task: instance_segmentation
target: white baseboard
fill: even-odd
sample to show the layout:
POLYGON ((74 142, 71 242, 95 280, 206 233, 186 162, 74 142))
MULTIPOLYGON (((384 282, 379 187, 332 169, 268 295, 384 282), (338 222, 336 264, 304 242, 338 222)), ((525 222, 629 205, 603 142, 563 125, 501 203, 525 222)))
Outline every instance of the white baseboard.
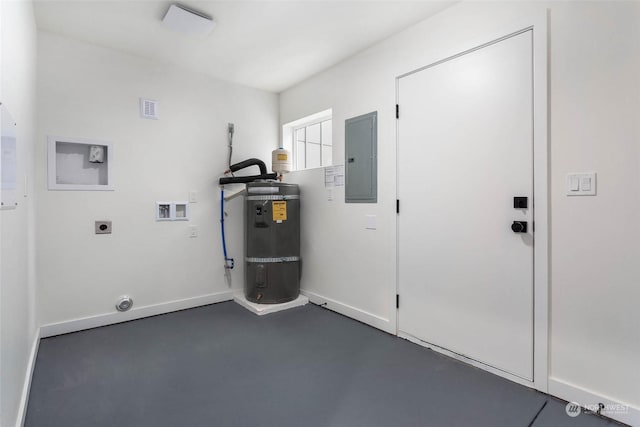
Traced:
POLYGON ((537 384, 533 381, 502 370, 462 355, 432 344, 428 343, 402 331, 398 331, 397 337, 407 340, 423 347, 428 348, 436 352, 452 358, 506 379, 519 384, 523 385, 527 387, 536 389, 543 392, 537 384))
POLYGON ((23 426, 26 418, 26 413, 31 385, 34 369, 40 341, 40 328, 36 329, 34 338, 30 353, 26 372, 21 396, 18 411, 16 423, 16 427, 20 427, 23 426))
POLYGON ((39 335, 43 338, 98 327, 142 318, 205 305, 226 301, 231 301, 233 298, 233 291, 229 290, 200 296, 140 307, 134 307, 130 310, 126 312, 114 312, 56 323, 49 324, 41 326, 39 335))
POLYGON ((617 421, 637 427, 640 427, 640 409, 614 399, 600 395, 592 391, 556 378, 551 377, 548 382, 549 390, 549 394, 570 402, 575 402, 588 409, 597 407, 598 403, 603 403, 606 407, 602 410, 601 414, 617 421))
POLYGON ((391 322, 387 319, 354 307, 306 290, 301 290, 301 294, 307 296, 312 303, 322 305, 331 310, 361 322, 395 335, 395 328, 392 327, 391 322))

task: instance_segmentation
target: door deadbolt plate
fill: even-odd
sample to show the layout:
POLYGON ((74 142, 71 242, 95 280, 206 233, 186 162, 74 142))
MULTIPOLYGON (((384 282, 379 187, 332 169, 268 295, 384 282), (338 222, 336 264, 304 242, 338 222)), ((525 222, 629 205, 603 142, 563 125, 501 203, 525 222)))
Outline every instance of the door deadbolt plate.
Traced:
POLYGON ((514 202, 513 205, 514 209, 527 209, 528 207, 528 197, 523 197, 517 196, 513 198, 514 202))
POLYGON ((527 233, 527 222, 525 221, 514 221, 512 224, 511 228, 514 233, 527 233))

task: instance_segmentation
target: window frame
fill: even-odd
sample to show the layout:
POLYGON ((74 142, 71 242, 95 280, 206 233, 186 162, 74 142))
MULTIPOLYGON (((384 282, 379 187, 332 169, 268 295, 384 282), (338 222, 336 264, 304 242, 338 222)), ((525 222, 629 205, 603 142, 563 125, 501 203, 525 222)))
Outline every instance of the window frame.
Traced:
POLYGON ((282 125, 281 146, 287 149, 292 153, 293 159, 292 165, 294 171, 322 168, 333 165, 334 161, 333 144, 333 118, 332 109, 328 109, 282 125), (313 167, 307 167, 307 152, 306 148, 308 144, 316 144, 307 142, 307 128, 317 124, 320 126, 320 138, 318 144, 320 148, 320 165, 313 167), (305 154, 304 165, 300 165, 298 161, 298 152, 296 132, 304 128, 305 136, 304 140, 305 150, 305 154), (323 144, 323 123, 331 121, 331 145, 323 144), (324 157, 322 151, 324 147, 331 148, 331 160, 330 164, 323 165, 322 162, 324 157))
POLYGON ((292 147, 292 154, 294 161, 294 166, 295 170, 301 170, 314 169, 320 167, 320 168, 330 166, 333 164, 333 152, 332 155, 330 164, 324 164, 323 159, 323 147, 330 147, 333 151, 333 140, 330 145, 324 144, 323 131, 323 124, 327 122, 331 122, 331 128, 333 129, 332 117, 324 118, 302 123, 297 126, 292 127, 292 139, 291 143, 292 147), (309 150, 308 149, 309 144, 319 145, 320 149, 320 165, 316 167, 307 167, 309 150), (319 125, 319 142, 317 143, 308 141, 308 128, 316 125, 319 125), (305 148, 305 152, 304 167, 300 167, 298 163, 298 142, 304 142, 305 148), (297 132, 304 129, 305 134, 304 141, 297 140, 297 132))

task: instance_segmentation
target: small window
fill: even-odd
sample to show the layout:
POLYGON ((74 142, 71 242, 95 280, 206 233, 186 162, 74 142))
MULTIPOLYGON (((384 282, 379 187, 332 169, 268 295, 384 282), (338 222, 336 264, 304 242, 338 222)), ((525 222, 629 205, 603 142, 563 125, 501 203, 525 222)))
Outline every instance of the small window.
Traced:
POLYGON ((299 170, 323 167, 332 165, 333 150, 332 141, 332 125, 331 110, 327 110, 320 113, 309 116, 283 126, 283 146, 291 150, 294 161, 294 169, 299 170))

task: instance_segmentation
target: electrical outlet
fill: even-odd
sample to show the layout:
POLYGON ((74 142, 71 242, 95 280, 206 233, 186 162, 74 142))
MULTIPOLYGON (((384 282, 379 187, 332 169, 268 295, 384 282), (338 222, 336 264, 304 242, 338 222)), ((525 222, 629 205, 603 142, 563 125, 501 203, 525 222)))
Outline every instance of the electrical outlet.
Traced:
POLYGON ((194 238, 198 237, 198 226, 196 225, 190 225, 189 228, 189 236, 190 238, 194 238))
POLYGON ((112 222, 110 221, 95 221, 95 234, 111 234, 112 232, 112 222))

